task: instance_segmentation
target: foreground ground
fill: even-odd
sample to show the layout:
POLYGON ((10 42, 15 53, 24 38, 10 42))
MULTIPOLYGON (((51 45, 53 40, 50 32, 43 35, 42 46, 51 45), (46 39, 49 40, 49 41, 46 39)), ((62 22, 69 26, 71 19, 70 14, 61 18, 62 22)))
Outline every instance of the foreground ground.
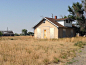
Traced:
POLYGON ((75 57, 68 62, 67 63, 66 65, 86 65, 86 46, 84 46, 84 48, 79 49, 77 53, 76 51, 76 57, 75 57))
POLYGON ((33 38, 34 37, 24 36, 16 36, 14 37, 1 37, 0 40, 0 65, 58 65, 58 64, 62 65, 68 62, 69 62, 69 60, 76 56, 75 54, 76 50, 80 48, 81 47, 75 46, 73 45, 79 41, 86 42, 86 38, 82 37, 69 38, 59 39, 58 40, 56 39, 49 40, 47 39, 38 40, 33 38))

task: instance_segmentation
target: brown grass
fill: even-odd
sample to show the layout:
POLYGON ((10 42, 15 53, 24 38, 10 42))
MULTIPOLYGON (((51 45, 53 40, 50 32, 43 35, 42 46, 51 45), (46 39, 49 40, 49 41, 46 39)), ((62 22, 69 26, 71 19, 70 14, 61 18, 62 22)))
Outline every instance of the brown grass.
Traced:
POLYGON ((82 37, 64 38, 56 40, 58 39, 54 39, 51 40, 47 39, 34 39, 33 37, 25 36, 17 36, 13 37, 1 37, 0 40, 0 65, 45 65, 52 64, 56 63, 61 62, 61 64, 65 63, 66 62, 70 59, 74 57, 75 55, 75 51, 80 47, 74 46, 74 44, 75 42, 80 41, 86 42, 86 38, 82 37))

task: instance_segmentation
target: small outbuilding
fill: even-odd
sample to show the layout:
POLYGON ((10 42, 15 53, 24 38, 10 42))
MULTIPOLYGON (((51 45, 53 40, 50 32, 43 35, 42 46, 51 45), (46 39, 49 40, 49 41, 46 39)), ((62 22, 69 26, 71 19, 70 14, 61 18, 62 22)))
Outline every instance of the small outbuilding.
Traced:
POLYGON ((13 31, 0 31, 1 32, 3 36, 14 36, 14 35, 13 31))

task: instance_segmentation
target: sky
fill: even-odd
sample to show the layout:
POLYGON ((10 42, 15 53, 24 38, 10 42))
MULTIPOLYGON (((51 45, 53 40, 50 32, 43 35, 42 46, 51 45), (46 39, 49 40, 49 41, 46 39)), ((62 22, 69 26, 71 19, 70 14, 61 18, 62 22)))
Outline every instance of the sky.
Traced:
POLYGON ((39 21, 40 23, 40 20, 44 17, 52 17, 52 13, 54 18, 54 16, 57 16, 57 18, 62 18, 60 17, 66 15, 66 17, 69 13, 68 10, 68 6, 72 6, 73 3, 80 2, 81 4, 81 0, 0 0, 0 30, 4 30, 3 31, 7 30, 7 26, 9 31, 10 30, 11 30, 15 33, 21 33, 22 29, 27 29, 29 33, 31 30, 31 32, 35 31, 33 30, 33 26, 35 26, 39 21))

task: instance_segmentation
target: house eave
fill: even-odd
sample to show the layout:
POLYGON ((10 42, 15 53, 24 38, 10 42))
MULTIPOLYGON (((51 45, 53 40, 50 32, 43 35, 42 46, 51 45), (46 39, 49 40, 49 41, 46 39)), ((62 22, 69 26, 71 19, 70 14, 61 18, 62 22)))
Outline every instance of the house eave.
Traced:
POLYGON ((46 18, 43 19, 45 19, 58 28, 58 26, 46 18))
POLYGON ((42 18, 40 22, 33 27, 31 28, 35 29, 36 26, 44 19, 45 19, 58 28, 58 26, 46 18, 44 18, 46 17, 42 18))

